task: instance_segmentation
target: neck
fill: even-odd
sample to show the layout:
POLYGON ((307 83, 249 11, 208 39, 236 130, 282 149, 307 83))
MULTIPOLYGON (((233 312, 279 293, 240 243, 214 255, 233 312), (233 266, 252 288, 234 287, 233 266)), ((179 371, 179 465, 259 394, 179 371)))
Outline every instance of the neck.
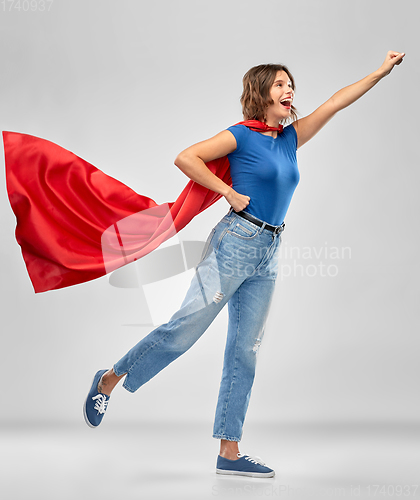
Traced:
POLYGON ((267 119, 267 121, 265 122, 268 126, 278 128, 280 123, 280 120, 267 119))
MULTIPOLYGON (((268 126, 278 128, 279 126, 280 121, 278 120, 267 118, 266 122, 265 122, 268 126)), ((278 136, 277 131, 268 131, 266 132, 261 132, 265 135, 271 136, 275 138, 278 136)))

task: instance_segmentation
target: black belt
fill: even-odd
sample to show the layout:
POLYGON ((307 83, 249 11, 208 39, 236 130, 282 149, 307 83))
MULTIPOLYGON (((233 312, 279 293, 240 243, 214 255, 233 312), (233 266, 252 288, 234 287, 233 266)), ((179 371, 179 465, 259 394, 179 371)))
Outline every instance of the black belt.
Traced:
MULTIPOLYGON (((264 222, 243 211, 239 211, 241 212, 233 212, 245 219, 255 224, 260 227, 262 227, 264 223, 264 222)), ((285 223, 283 221, 282 225, 278 226, 273 226, 269 224, 265 223, 264 229, 266 229, 273 232, 273 233, 277 234, 283 231, 285 227, 285 223)))

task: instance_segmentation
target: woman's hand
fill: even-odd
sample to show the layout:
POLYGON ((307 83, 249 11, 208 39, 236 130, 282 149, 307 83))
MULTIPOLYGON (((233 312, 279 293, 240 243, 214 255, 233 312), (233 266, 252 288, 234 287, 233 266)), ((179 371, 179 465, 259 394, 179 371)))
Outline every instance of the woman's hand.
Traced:
POLYGON ((405 56, 405 53, 401 53, 394 51, 388 51, 387 55, 384 62, 380 68, 379 71, 385 76, 389 74, 391 72, 395 65, 399 65, 402 61, 404 56, 405 56))
POLYGON ((384 62, 380 68, 361 80, 338 91, 329 99, 312 113, 306 117, 299 119, 292 124, 295 128, 298 139, 298 148, 304 144, 317 134, 326 123, 339 111, 345 108, 356 101, 374 86, 384 77, 390 73, 394 66, 401 63, 405 54, 394 51, 389 51, 384 62))
POLYGON ((232 207, 236 213, 237 212, 241 211, 244 209, 248 206, 250 201, 250 197, 245 195, 243 195, 237 192, 232 188, 229 191, 229 193, 225 195, 225 198, 232 207))

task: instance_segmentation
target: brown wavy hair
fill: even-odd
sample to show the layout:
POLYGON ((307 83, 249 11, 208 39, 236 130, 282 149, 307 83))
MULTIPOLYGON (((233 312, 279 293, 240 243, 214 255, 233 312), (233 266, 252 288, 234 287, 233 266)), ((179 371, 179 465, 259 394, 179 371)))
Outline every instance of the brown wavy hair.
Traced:
MULTIPOLYGON (((266 122, 266 111, 269 106, 274 103, 270 96, 270 90, 274 82, 278 71, 285 71, 292 83, 292 87, 295 92, 295 82, 293 77, 289 70, 286 66, 278 64, 264 64, 252 68, 243 76, 243 91, 240 99, 243 115, 245 120, 254 119, 266 122)), ((296 108, 292 104, 291 108, 292 122, 298 119, 296 108)), ((282 119, 282 123, 288 121, 282 119)))

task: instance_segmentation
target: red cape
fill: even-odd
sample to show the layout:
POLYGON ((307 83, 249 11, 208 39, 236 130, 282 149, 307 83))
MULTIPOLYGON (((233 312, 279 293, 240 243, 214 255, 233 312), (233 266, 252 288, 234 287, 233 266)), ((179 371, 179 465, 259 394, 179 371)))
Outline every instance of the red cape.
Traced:
MULTIPOLYGON (((197 215, 222 197, 218 194, 190 180, 175 202, 158 205, 155 201, 134 191, 69 151, 51 142, 34 136, 12 132, 3 132, 5 155, 7 189, 11 205, 17 219, 16 234, 29 275, 36 293, 62 288, 96 279, 128 263, 143 257, 182 229, 197 215)), ((206 164, 211 171, 228 185, 232 185, 228 158, 224 157, 206 164)), ((242 123, 254 130, 273 130, 253 120, 242 123)))

